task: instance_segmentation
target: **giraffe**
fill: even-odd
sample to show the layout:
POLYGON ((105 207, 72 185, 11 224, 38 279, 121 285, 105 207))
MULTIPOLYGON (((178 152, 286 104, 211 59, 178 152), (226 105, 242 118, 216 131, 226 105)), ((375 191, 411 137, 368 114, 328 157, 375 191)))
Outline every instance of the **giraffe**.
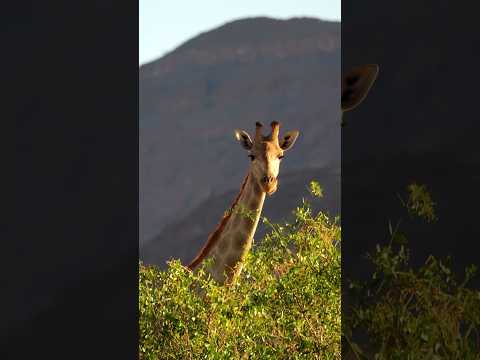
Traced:
POLYGON ((342 126, 344 126, 343 117, 344 113, 353 109, 361 103, 365 98, 376 79, 379 69, 378 65, 374 64, 370 64, 366 65, 358 66, 349 70, 342 78, 341 93, 342 126))
POLYGON ((260 217, 266 195, 271 195, 277 190, 278 182, 277 178, 281 160, 284 156, 284 152, 292 147, 299 135, 299 130, 289 131, 279 141, 279 132, 280 124, 274 120, 271 124, 271 133, 266 136, 262 135, 262 124, 257 121, 254 141, 246 131, 240 130, 235 130, 235 138, 244 149, 248 151, 248 156, 251 160, 247 174, 244 179, 239 192, 230 208, 225 214, 216 228, 210 235, 206 243, 197 255, 186 268, 193 270, 204 260, 212 258, 210 265, 206 267, 206 271, 211 275, 214 280, 221 284, 230 283, 236 279, 240 273, 246 256, 252 245, 253 239, 260 217), (244 210, 253 215, 246 216, 244 210))

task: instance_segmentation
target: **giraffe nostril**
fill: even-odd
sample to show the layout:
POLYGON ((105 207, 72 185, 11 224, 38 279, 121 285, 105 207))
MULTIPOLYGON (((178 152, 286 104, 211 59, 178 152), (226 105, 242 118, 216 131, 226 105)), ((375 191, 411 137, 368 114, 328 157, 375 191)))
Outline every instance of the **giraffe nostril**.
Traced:
POLYGON ((273 183, 275 181, 275 177, 271 176, 265 176, 262 178, 262 182, 266 184, 273 183))

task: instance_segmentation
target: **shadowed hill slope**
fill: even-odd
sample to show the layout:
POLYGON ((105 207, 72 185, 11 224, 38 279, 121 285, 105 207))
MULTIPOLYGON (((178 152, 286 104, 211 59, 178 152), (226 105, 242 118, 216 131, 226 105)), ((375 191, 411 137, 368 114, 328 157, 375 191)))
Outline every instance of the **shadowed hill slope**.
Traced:
MULTIPOLYGON (((192 260, 204 244, 208 236, 213 230, 238 193, 239 188, 207 199, 190 213, 179 221, 169 224, 156 238, 141 249, 140 256, 146 263, 159 265, 161 268, 165 268, 167 259, 176 258, 180 259, 183 263, 187 263, 192 260)), ((279 178, 279 190, 272 196, 266 198, 263 213, 271 221, 276 223, 293 219, 292 211, 301 203, 302 196, 311 202, 313 210, 321 209, 330 211, 333 219, 333 214, 339 214, 340 194, 340 187, 339 174, 331 172, 327 169, 307 169, 297 172, 293 172, 279 178), (324 197, 320 199, 308 197, 307 185, 313 179, 319 180, 325 190, 324 197)), ((260 222, 254 238, 257 241, 263 238, 267 230, 265 226, 260 222)))

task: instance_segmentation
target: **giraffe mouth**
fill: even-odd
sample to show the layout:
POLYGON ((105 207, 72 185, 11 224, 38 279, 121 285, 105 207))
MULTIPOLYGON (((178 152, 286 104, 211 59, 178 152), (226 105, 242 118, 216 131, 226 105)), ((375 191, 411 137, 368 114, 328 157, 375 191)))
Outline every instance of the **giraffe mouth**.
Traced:
POLYGON ((265 186, 264 184, 264 190, 266 193, 266 194, 270 196, 274 194, 277 190, 277 183, 275 182, 274 184, 265 186))

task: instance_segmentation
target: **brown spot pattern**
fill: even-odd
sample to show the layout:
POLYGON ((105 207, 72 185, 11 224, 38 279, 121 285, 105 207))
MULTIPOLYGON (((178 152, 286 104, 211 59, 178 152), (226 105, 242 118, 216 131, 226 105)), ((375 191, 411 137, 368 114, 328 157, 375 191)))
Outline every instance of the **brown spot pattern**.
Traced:
POLYGON ((213 233, 211 233, 206 243, 199 253, 191 262, 187 267, 191 270, 198 266, 201 262, 209 253, 213 247, 217 242, 231 216, 233 208, 237 203, 240 197, 243 192, 248 179, 250 175, 247 174, 242 185, 239 193, 231 206, 229 211, 224 216, 213 233))

